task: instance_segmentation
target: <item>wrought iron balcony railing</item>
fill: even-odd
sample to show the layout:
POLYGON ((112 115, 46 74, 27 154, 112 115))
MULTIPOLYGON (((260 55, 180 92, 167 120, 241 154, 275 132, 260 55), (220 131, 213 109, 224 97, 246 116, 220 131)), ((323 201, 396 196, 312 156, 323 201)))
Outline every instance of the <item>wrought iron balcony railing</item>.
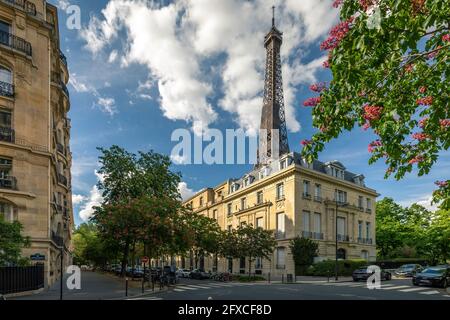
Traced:
POLYGON ((285 239, 286 237, 286 232, 280 231, 276 231, 275 234, 275 238, 279 240, 281 239, 285 239))
POLYGON ((322 202, 323 200, 321 196, 315 196, 314 199, 315 202, 322 202))
POLYGON ((10 176, 8 177, 0 178, 0 189, 6 189, 17 190, 17 181, 15 177, 10 176))
POLYGON ((4 45, 16 50, 24 53, 29 56, 33 55, 32 54, 32 48, 30 43, 25 40, 10 33, 2 31, 0 31, 0 44, 4 45))
POLYGON ((58 174, 58 182, 62 184, 67 187, 68 185, 68 179, 62 174, 58 174))
POLYGON ((323 233, 313 232, 312 234, 312 238, 315 240, 324 240, 324 235, 323 233))
POLYGON ((307 239, 311 239, 312 237, 312 232, 308 231, 303 231, 302 233, 302 237, 307 239))
POLYGON ((19 8, 23 10, 28 14, 34 16, 38 15, 37 14, 37 12, 35 4, 26 0, 0 0, 2 1, 10 4, 19 8))
POLYGON ((369 238, 358 238, 358 243, 363 244, 369 244, 369 245, 373 244, 373 239, 369 238))
POLYGON ((11 84, 6 82, 0 81, 0 96, 11 97, 11 98, 14 97, 14 85, 11 84))
POLYGON ((0 141, 5 142, 14 143, 15 141, 15 131, 12 129, 8 127, 0 127, 0 141))
POLYGON ((303 193, 303 199, 311 200, 312 197, 311 194, 307 193, 303 193))
POLYGON ((66 56, 64 54, 60 49, 60 58, 64 65, 66 66, 68 65, 66 56))
POLYGON ((56 84, 59 85, 68 98, 70 97, 68 89, 63 80, 62 82, 61 76, 60 74, 56 72, 52 72, 51 75, 51 81, 56 84))
POLYGON ((62 154, 65 155, 65 149, 63 145, 59 143, 57 143, 57 151, 62 154))
POLYGON ((349 242, 349 236, 345 235, 342 235, 338 234, 337 236, 337 240, 340 241, 345 242, 349 242))

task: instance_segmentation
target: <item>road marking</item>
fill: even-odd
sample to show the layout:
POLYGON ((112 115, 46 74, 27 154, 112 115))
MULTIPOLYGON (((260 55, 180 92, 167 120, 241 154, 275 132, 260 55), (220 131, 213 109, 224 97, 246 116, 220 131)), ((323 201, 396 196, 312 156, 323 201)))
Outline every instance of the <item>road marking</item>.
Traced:
POLYGON ((450 295, 443 295, 443 297, 445 297, 450 298, 450 295))
POLYGON ((360 287, 364 287, 368 285, 366 284, 355 284, 348 287, 351 287, 349 288, 360 287))
POLYGON ((188 287, 202 289, 211 289, 211 287, 202 286, 198 285, 187 285, 188 287))
POLYGON ((186 286, 179 286, 178 289, 194 290, 198 290, 198 288, 193 288, 186 286))
POLYGON ((385 290, 393 290, 402 289, 411 288, 410 286, 406 286, 402 285, 404 286, 399 286, 387 287, 383 287, 380 289, 385 290))
POLYGON ((162 298, 154 297, 142 297, 138 298, 132 298, 127 300, 136 301, 149 300, 160 301, 158 300, 163 300, 162 298))
POLYGON ((420 292, 420 294, 426 295, 430 295, 439 294, 440 292, 435 290, 434 291, 420 292))
POLYGON ((415 287, 415 288, 406 289, 402 290, 398 290, 401 292, 412 292, 419 291, 428 290, 428 288, 419 287, 415 287))
POLYGON ((177 288, 172 291, 179 292, 184 292, 187 290, 177 288))

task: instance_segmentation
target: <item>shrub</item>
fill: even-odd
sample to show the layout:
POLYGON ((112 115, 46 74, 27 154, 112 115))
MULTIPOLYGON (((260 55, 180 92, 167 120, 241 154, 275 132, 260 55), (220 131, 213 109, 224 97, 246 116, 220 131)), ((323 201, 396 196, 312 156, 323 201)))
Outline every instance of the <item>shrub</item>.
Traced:
MULTIPOLYGON (((319 262, 307 269, 307 274, 313 276, 333 276, 335 273, 335 260, 324 260, 326 261, 319 262)), ((368 264, 366 260, 338 260, 338 276, 352 276, 353 271, 364 266, 368 264)))

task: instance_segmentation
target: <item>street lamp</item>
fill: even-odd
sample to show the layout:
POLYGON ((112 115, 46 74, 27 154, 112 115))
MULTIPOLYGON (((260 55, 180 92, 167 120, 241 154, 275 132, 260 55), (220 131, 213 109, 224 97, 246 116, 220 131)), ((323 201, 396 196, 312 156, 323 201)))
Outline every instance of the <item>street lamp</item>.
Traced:
POLYGON ((60 255, 60 267, 61 271, 60 284, 60 299, 62 302, 63 298, 63 278, 64 274, 63 269, 63 265, 64 253, 65 249, 64 244, 60 247, 60 254, 57 256, 57 260, 60 255))
POLYGON ((338 201, 337 197, 335 201, 336 202, 335 219, 335 245, 336 249, 335 256, 335 281, 338 281, 338 211, 339 207, 345 207, 349 204, 342 202, 338 201))

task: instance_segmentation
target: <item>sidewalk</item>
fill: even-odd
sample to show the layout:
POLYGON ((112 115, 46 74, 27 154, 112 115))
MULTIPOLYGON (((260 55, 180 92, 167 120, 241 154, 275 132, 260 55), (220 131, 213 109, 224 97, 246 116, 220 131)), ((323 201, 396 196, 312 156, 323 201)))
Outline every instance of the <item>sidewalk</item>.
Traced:
MULTIPOLYGON (((353 281, 352 277, 341 277, 336 281, 334 277, 329 277, 331 278, 325 277, 304 276, 296 276, 298 277, 294 277, 294 283, 298 283, 299 284, 303 283, 306 284, 311 283, 315 283, 340 282, 351 282, 353 281)), ((281 277, 278 277, 274 279, 271 279, 271 283, 283 283, 281 277)), ((284 278, 284 283, 287 283, 286 278, 284 278)))

